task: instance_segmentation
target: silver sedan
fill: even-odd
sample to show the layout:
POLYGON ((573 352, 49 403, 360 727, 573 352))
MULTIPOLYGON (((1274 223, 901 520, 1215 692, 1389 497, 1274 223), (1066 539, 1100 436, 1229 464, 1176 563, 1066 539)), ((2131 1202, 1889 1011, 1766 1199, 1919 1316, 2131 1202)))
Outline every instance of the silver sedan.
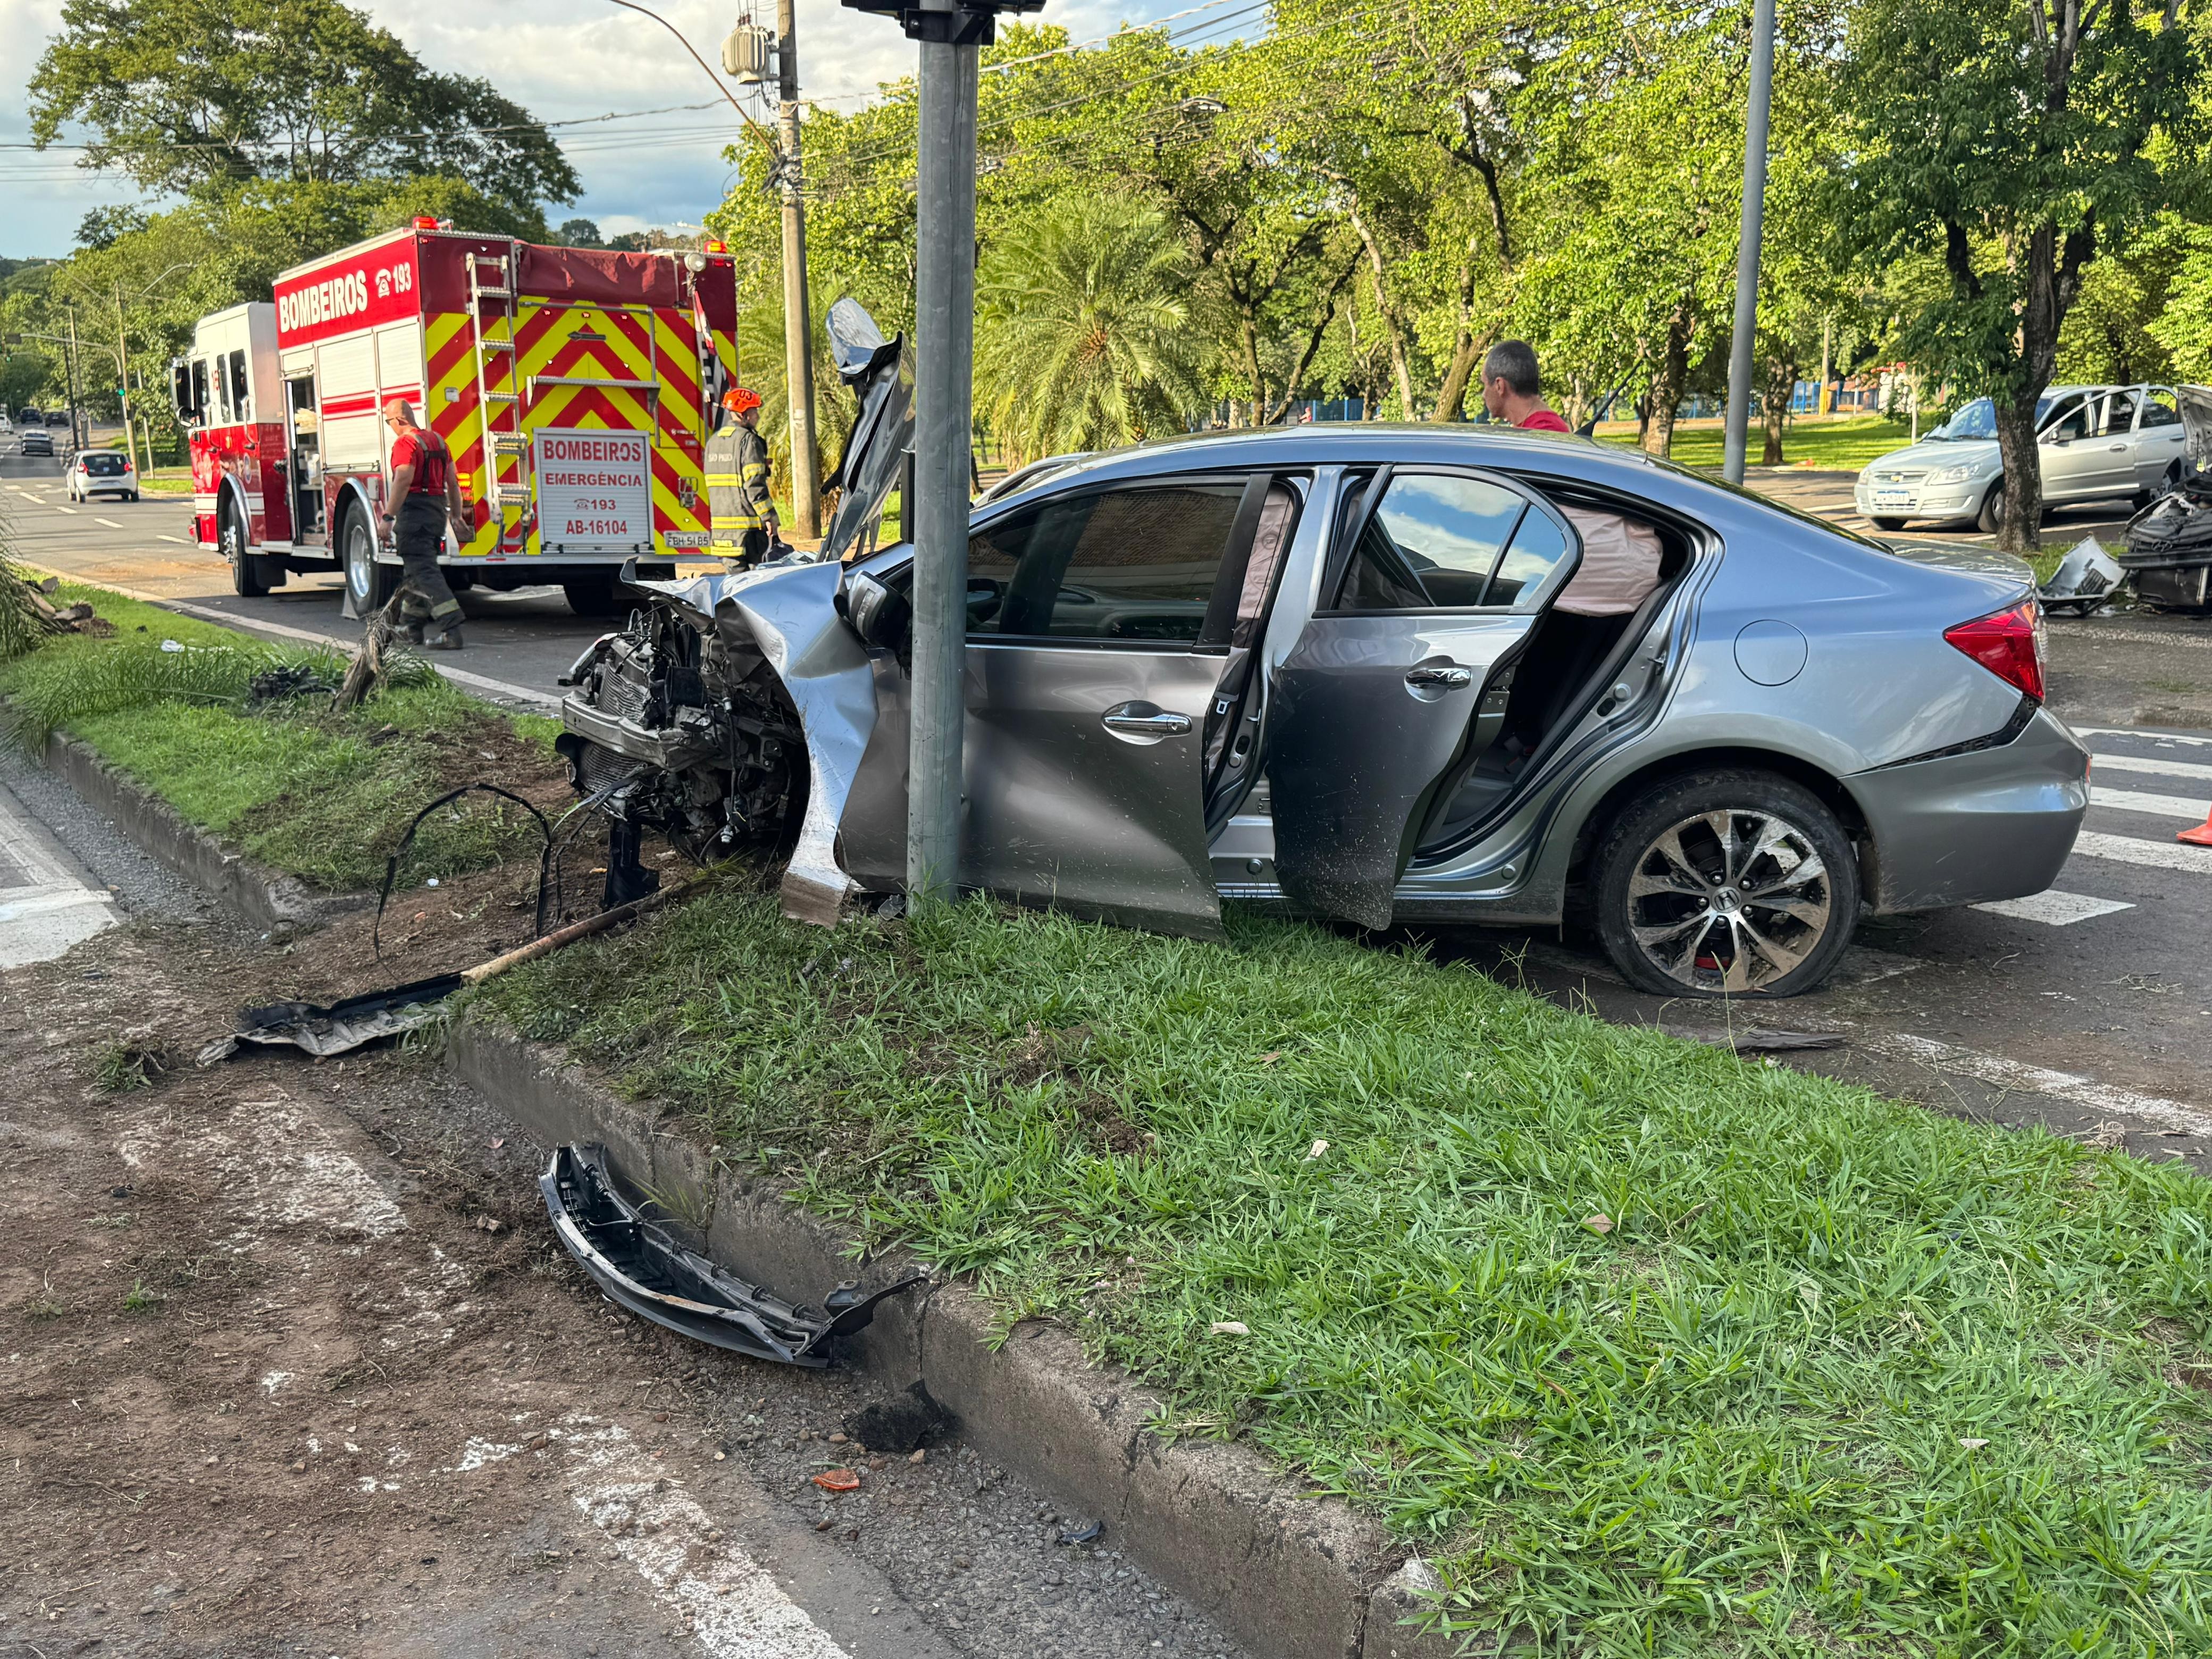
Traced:
MULTIPOLYGON (((963 886, 1151 927, 1214 934, 1229 899, 1376 928, 1409 923, 1589 924, 1628 980, 1662 994, 1796 994, 1822 982, 1862 916, 2021 896, 2045 888, 2066 860, 2087 803, 2086 750, 2043 704, 2042 627, 2027 566, 1995 553, 1893 550, 1674 467, 1581 441, 1465 427, 1318 426, 1208 435, 1063 463, 975 512, 969 548, 963 886)), ((649 610, 578 663, 565 716, 578 784, 630 831, 653 825, 701 854, 754 842, 788 851, 787 904, 823 917, 854 893, 896 893, 904 877, 910 545, 861 558, 638 586, 649 610)))

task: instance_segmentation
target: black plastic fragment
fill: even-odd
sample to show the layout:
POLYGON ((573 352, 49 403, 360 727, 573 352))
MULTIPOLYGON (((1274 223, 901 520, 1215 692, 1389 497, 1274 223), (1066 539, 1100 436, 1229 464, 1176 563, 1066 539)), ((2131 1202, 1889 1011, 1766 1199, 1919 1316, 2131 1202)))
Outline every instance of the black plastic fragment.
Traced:
POLYGON ((832 1364, 835 1340, 866 1327, 880 1301, 927 1281, 920 1273, 863 1296, 854 1285, 841 1285, 826 1297, 824 1312, 787 1302, 731 1273, 681 1243, 619 1193, 607 1171, 603 1147, 570 1145, 558 1148, 538 1184, 557 1236, 609 1298, 641 1317, 696 1340, 763 1359, 817 1368, 832 1364))
POLYGON ((909 1454, 933 1443, 951 1427, 951 1418, 930 1394, 924 1382, 917 1380, 905 1391, 889 1401, 872 1404, 844 1418, 842 1428, 855 1442, 872 1452, 909 1454))

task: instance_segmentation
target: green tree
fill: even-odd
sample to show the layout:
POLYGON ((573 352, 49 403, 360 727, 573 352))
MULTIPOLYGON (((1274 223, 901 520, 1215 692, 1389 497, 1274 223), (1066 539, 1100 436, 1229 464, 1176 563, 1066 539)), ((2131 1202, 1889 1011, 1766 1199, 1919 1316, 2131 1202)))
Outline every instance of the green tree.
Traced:
POLYGON ((1855 151, 1838 172, 1844 222, 1856 228, 1862 253, 1881 264, 1920 252, 1941 255, 1948 286, 1900 331, 1906 349, 1966 391, 1993 397, 2004 470, 2002 545, 2025 550, 2039 545, 2041 500, 2034 412, 2055 372, 2062 334, 2095 259, 2113 254, 2190 189, 2203 136, 2201 42, 2173 0, 1863 0, 1851 17, 1842 101, 1850 118, 1855 151))
POLYGON ((543 125, 482 79, 431 72, 397 36, 336 0, 64 0, 60 30, 49 42, 29 82, 32 137, 43 149, 72 123, 92 130, 85 166, 120 168, 147 189, 192 193, 258 179, 340 184, 379 178, 442 175, 462 180, 485 197, 527 211, 545 201, 571 201, 580 187, 575 174, 543 125))
POLYGON ((1191 255, 1163 211, 1117 197, 1095 195, 1062 198, 995 246, 979 276, 976 380, 996 430, 1021 458, 1117 446, 1181 427, 1181 416, 1203 400, 1188 294, 1194 270, 1191 255))

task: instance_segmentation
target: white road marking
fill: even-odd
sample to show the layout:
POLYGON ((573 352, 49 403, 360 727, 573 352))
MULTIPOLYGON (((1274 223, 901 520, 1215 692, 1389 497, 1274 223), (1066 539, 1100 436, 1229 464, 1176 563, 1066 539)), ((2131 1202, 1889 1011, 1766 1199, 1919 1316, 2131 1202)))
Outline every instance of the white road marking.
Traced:
POLYGON ((2107 737, 2135 738, 2157 744, 2172 744, 2212 749, 2212 738, 2129 728, 2073 727, 2076 737, 2107 737))
POLYGON ((2094 756, 2092 776, 2109 771, 2159 775, 2212 781, 2212 764, 2172 761, 2161 758, 2098 753, 2094 756))
POLYGON ((124 917, 108 892, 88 885, 48 843, 32 817, 4 787, 0 787, 0 879, 19 878, 0 885, 0 969, 58 957, 76 944, 121 922, 124 917))
POLYGON ((157 532, 159 539, 181 545, 191 545, 195 544, 187 543, 185 538, 163 532, 157 532))
POLYGON ((2133 904, 2052 890, 2023 898, 1978 903, 1967 907, 1977 910, 2057 927, 2068 926, 2134 908, 2133 904))
POLYGON ((1859 1037, 1859 1045, 1873 1052, 1957 1073, 2002 1088, 2028 1091, 2094 1111, 2136 1118, 2212 1138, 2212 1115, 2190 1104, 2136 1093, 2075 1075, 1981 1053, 1908 1033, 1888 1033, 1859 1037))
POLYGON ((2203 823, 2212 811, 2212 804, 2178 796, 2092 787, 2091 796, 2092 805, 2144 814, 2182 817, 2195 823, 2203 823))
POLYGON ((77 509, 72 507, 53 504, 53 511, 74 516, 77 514, 77 509))
POLYGON ((118 530, 126 527, 116 521, 95 515, 95 522, 103 526, 118 530))
POLYGON ((665 1603, 684 1618, 698 1648, 716 1659, 848 1659, 848 1654, 743 1549, 727 1539, 712 1540, 713 1520, 678 1481, 641 1454, 626 1429, 577 1416, 555 1435, 570 1458, 566 1483, 577 1508, 599 1528, 665 1603))
POLYGON ((2078 836, 2073 849, 2075 855, 2212 876, 2212 848, 2177 842, 2158 842, 2086 831, 2078 836))

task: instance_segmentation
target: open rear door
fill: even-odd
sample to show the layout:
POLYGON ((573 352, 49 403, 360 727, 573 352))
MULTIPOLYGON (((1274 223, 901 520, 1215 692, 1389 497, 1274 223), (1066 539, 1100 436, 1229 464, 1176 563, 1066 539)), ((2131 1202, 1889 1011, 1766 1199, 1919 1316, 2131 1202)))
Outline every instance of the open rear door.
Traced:
POLYGON ((1372 480, 1323 580, 1323 603, 1277 672, 1266 744, 1279 882, 1296 904, 1370 929, 1390 925, 1394 888, 1410 860, 1433 792, 1468 744, 1487 744, 1504 717, 1504 697, 1487 695, 1502 666, 1515 655, 1579 556, 1572 530, 1547 506, 1493 476, 1457 470, 1396 471, 1372 480))

